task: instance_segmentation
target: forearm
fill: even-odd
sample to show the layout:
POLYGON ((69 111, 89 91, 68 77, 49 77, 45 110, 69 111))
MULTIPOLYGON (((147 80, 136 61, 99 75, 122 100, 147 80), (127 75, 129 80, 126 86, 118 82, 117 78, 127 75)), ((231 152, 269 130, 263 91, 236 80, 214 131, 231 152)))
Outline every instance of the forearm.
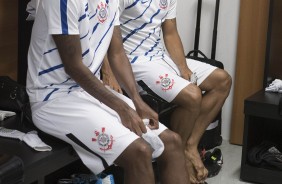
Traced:
POLYGON ((121 86, 123 90, 125 90, 127 94, 133 101, 140 100, 140 96, 139 95, 136 87, 136 83, 134 75, 132 71, 132 69, 127 57, 125 54, 118 54, 120 55, 116 55, 108 56, 110 61, 110 66, 118 82, 121 86))
POLYGON ((138 101, 142 98, 140 96, 138 93, 136 86, 136 82, 133 74, 132 69, 124 50, 122 44, 119 27, 116 26, 114 30, 114 35, 108 51, 108 57, 111 68, 118 82, 121 86, 126 92, 133 101, 133 102, 138 101))
POLYGON ((118 98, 110 91, 104 86, 102 82, 91 73, 88 69, 88 68, 83 65, 78 66, 72 67, 68 69, 67 74, 74 80, 88 93, 95 98, 103 103, 117 112, 118 112, 123 108, 127 108, 127 106, 123 101, 118 98))
POLYGON ((189 70, 187 65, 183 47, 180 37, 177 30, 176 19, 168 19, 170 20, 166 20, 162 25, 164 42, 167 50, 171 58, 177 66, 179 69, 181 73, 185 73, 185 71, 189 70))
POLYGON ((101 69, 102 78, 110 76, 113 76, 113 74, 108 61, 107 54, 104 58, 103 63, 101 69))
POLYGON ((177 66, 178 67, 180 71, 187 69, 188 67, 186 63, 186 60, 182 43, 180 38, 178 34, 174 33, 176 35, 171 35, 164 37, 164 41, 166 46, 166 48, 171 58, 177 66))
POLYGON ((92 96, 108 106, 114 110, 118 112, 122 108, 127 108, 127 105, 121 100, 114 95, 114 94, 104 87, 100 80, 96 78, 90 70, 82 63, 81 50, 79 39, 79 36, 73 35, 75 36, 66 36, 58 35, 53 37, 55 42, 58 48, 62 61, 64 65, 65 72, 75 81, 87 92, 92 96))

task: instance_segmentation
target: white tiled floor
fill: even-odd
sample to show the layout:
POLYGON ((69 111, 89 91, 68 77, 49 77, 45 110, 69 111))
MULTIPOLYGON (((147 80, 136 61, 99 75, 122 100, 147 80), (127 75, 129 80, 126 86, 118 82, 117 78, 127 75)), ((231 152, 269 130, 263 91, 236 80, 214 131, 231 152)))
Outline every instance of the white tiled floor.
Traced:
POLYGON ((241 162, 242 146, 234 145, 231 144, 227 141, 223 141, 222 145, 217 148, 221 149, 223 156, 223 165, 221 170, 219 174, 213 178, 209 178, 205 181, 209 184, 251 184, 240 180, 240 168, 241 162))

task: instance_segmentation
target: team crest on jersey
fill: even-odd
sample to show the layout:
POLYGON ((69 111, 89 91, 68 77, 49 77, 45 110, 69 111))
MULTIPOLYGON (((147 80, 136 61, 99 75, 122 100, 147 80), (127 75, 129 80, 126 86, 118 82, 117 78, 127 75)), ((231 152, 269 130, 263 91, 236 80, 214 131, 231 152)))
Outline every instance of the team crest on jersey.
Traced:
POLYGON ((159 4, 161 9, 166 9, 168 5, 168 4, 167 0, 160 0, 160 3, 159 4))
POLYGON ((97 142, 100 147, 100 150, 105 151, 112 149, 113 143, 114 142, 113 137, 112 135, 109 135, 105 133, 105 127, 103 127, 101 132, 97 131, 94 132, 94 133, 96 137, 91 139, 93 142, 97 142))
POLYGON ((163 75, 165 76, 159 76, 159 79, 161 80, 156 81, 157 86, 158 85, 160 84, 163 91, 166 91, 172 89, 173 86, 175 82, 174 83, 174 79, 169 78, 168 75, 168 74, 163 75))
POLYGON ((107 20, 109 11, 108 10, 108 4, 106 3, 100 2, 102 3, 98 4, 97 8, 98 12, 98 19, 100 23, 103 23, 107 20))

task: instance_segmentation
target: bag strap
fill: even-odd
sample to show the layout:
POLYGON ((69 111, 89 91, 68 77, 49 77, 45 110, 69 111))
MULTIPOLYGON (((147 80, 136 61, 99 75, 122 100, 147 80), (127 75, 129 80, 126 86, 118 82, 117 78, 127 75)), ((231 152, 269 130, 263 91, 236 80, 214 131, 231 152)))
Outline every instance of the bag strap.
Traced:
MULTIPOLYGON (((213 33, 212 42, 211 55, 211 59, 215 59, 216 50, 217 34, 218 21, 219 11, 220 0, 216 0, 215 12, 214 21, 213 33)), ((198 0, 197 11, 196 24, 195 35, 194 46, 194 50, 199 50, 199 46, 200 30, 201 14, 202 4, 202 0, 198 0)), ((194 56, 197 57, 198 55, 198 53, 194 53, 194 56)))
POLYGON ((220 0, 216 0, 215 12, 214 23, 213 33, 212 44, 211 55, 211 59, 215 59, 216 50, 217 34, 218 21, 219 11, 220 0))
POLYGON ((191 55, 193 54, 194 58, 196 54, 196 58, 197 57, 199 53, 203 58, 208 59, 206 55, 202 52, 199 50, 193 50, 189 52, 186 57, 188 58, 193 57, 191 55))
MULTIPOLYGON (((194 46, 194 50, 198 50, 199 48, 199 44, 200 30, 201 14, 202 0, 198 0, 197 11, 197 17, 196 22, 195 35, 194 46)), ((194 56, 197 57, 198 55, 198 53, 194 53, 194 56)))

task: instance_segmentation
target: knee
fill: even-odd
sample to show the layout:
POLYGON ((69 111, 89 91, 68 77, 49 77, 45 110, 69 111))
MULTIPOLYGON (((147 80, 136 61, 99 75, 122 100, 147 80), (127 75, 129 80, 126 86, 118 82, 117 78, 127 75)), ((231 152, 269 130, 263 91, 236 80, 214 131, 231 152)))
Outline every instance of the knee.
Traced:
POLYGON ((190 84, 181 91, 180 94, 182 97, 178 102, 184 107, 185 107, 191 110, 192 109, 198 109, 200 107, 202 99, 202 93, 200 89, 200 88, 193 84, 190 84))
POLYGON ((115 164, 116 164, 126 169, 134 167, 138 167, 140 165, 150 164, 152 159, 152 152, 151 148, 145 141, 140 138, 139 138, 129 145, 119 157, 115 160, 115 164), (136 157, 138 154, 138 159, 136 159, 136 157), (133 163, 138 163, 137 162, 141 164, 135 164, 133 163))
POLYGON ((228 94, 230 90, 232 83, 232 79, 230 75, 224 70, 218 70, 217 75, 217 81, 219 82, 217 82, 219 90, 228 94))
POLYGON ((136 159, 136 155, 138 155, 138 157, 144 160, 148 160, 147 161, 152 159, 152 150, 150 146, 144 141, 141 142, 141 141, 135 144, 138 144, 136 145, 134 150, 132 154, 133 154, 136 159))
POLYGON ((136 141, 134 148, 132 152, 133 155, 136 155, 133 157, 136 158, 135 156, 138 155, 138 158, 142 158, 139 160, 146 161, 151 160, 152 158, 152 150, 149 144, 148 144, 144 141, 138 141, 137 143, 136 141))
POLYGON ((176 133, 172 131, 168 130, 164 131, 160 136, 160 137, 162 140, 165 146, 166 150, 174 150, 174 151, 182 148, 182 140, 180 136, 176 133))

